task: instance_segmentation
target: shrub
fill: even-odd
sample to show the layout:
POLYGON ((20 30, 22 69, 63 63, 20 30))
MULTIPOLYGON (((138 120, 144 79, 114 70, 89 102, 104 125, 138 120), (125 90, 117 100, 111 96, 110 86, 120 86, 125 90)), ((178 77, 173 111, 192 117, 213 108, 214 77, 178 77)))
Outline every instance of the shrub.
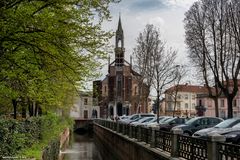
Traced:
POLYGON ((19 121, 12 119, 0 119, 0 159, 4 156, 13 156, 17 155, 31 157, 40 158, 43 148, 47 146, 51 148, 49 152, 54 155, 59 152, 59 141, 58 143, 59 134, 67 127, 71 126, 73 123, 73 121, 67 118, 63 118, 58 116, 54 114, 49 114, 39 117, 32 117, 25 120, 19 121))

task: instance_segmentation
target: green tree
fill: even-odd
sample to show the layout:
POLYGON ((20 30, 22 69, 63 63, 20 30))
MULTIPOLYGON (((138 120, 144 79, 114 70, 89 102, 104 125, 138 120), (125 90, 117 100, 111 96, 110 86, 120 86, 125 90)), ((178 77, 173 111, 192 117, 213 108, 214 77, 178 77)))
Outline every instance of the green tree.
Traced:
POLYGON ((101 49, 108 41, 111 36, 109 32, 102 31, 101 24, 104 19, 110 19, 108 7, 111 2, 115 2, 115 0, 21 0, 4 0, 0 2, 0 54, 0 101, 9 100, 13 105, 15 109, 19 101, 37 102, 37 104, 43 104, 46 106, 59 106, 63 105, 63 101, 66 93, 70 91, 74 92, 76 86, 88 78, 96 75, 95 69, 100 65, 97 61, 105 57, 105 52, 101 49))

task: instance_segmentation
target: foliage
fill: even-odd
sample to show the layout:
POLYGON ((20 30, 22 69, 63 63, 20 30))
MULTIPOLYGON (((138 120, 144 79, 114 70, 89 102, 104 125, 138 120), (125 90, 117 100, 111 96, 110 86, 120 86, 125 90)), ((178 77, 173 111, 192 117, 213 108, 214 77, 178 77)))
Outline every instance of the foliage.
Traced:
POLYGON ((63 107, 65 100, 67 94, 76 92, 76 86, 81 87, 82 82, 91 77, 97 75, 96 69, 99 65, 98 60, 104 58, 106 54, 102 49, 108 41, 111 36, 110 32, 105 32, 101 30, 101 24, 104 19, 109 19, 108 5, 115 0, 95 0, 91 1, 81 0, 2 0, 0 3, 0 86, 0 102, 7 100, 11 103, 11 99, 25 101, 28 99, 43 104, 42 107, 63 107))
POLYGON ((60 149, 60 143, 59 139, 55 139, 51 141, 48 146, 44 148, 43 153, 43 160, 58 160, 59 156, 58 158, 60 149))
POLYGON ((56 141, 55 139, 59 137, 59 134, 65 129, 63 128, 69 127, 73 124, 72 120, 65 118, 59 117, 53 114, 49 114, 41 117, 35 117, 31 118, 21 121, 10 119, 9 120, 3 119, 0 120, 0 157, 5 156, 10 156, 17 155, 29 157, 34 157, 39 158, 44 147, 48 145, 52 141, 56 141))

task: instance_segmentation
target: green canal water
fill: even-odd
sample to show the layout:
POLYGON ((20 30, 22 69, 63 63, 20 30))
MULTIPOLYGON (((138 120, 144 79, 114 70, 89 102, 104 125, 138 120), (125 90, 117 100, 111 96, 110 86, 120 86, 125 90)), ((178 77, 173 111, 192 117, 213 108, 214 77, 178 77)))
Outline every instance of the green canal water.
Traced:
POLYGON ((102 158, 94 142, 93 135, 91 134, 87 134, 81 135, 74 133, 71 140, 69 147, 64 151, 62 153, 64 156, 64 160, 102 160, 102 158))

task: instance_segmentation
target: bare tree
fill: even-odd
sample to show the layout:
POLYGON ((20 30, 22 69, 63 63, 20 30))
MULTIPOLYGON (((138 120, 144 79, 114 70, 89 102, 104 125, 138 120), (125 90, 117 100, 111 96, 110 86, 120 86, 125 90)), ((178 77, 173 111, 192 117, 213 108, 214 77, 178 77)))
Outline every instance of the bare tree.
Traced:
MULTIPOLYGON (((147 25, 143 33, 140 34, 137 40, 137 45, 134 49, 135 62, 137 67, 137 69, 141 76, 141 79, 139 79, 140 86, 144 86, 145 83, 148 87, 149 95, 151 86, 155 89, 157 93, 156 106, 157 104, 157 115, 159 118, 159 113, 160 97, 162 95, 164 88, 175 80, 177 76, 176 71, 177 68, 174 62, 176 58, 176 51, 172 49, 168 49, 165 42, 160 35, 160 30, 152 25, 147 25)), ((159 121, 158 117, 157 121, 159 121)))
POLYGON ((170 84, 177 78, 177 74, 176 73, 177 67, 174 62, 176 58, 176 54, 177 52, 171 49, 166 49, 166 43, 163 43, 159 36, 158 42, 158 46, 154 52, 153 57, 153 62, 154 74, 153 78, 154 78, 153 82, 153 86, 157 93, 157 98, 156 102, 157 108, 157 121, 159 124, 159 114, 160 98, 165 88, 170 84))
POLYGON ((182 86, 178 84, 180 84, 180 83, 186 75, 187 71, 185 66, 180 65, 176 65, 177 68, 175 74, 176 72, 176 78, 173 82, 174 87, 173 88, 173 89, 167 91, 167 96, 168 94, 171 98, 171 101, 174 103, 173 112, 172 114, 174 118, 175 115, 176 107, 177 106, 178 92, 181 90, 182 86))
MULTIPOLYGON (((148 98, 148 97, 150 93, 150 89, 152 85, 153 77, 153 73, 152 60, 151 56, 153 55, 154 50, 156 46, 156 39, 157 33, 156 28, 152 25, 147 24, 143 32, 139 34, 138 38, 137 39, 137 44, 133 52, 134 58, 135 68, 138 72, 141 75, 136 77, 138 82, 138 98, 137 102, 139 107, 141 99, 144 97, 148 98), (148 92, 144 94, 144 90, 148 92), (146 94, 145 95, 145 96, 142 95, 146 94)), ((148 104, 144 104, 145 107, 148 104)), ((147 99, 144 101, 147 102, 147 99)))
POLYGON ((222 93, 226 96, 228 103, 228 118, 233 117, 233 113, 232 102, 238 91, 238 78, 240 67, 240 54, 239 50, 240 46, 240 2, 237 0, 200 0, 194 3, 187 13, 185 18, 186 40, 189 50, 189 56, 193 62, 202 74, 206 85, 208 88, 210 97, 215 98, 216 114, 218 114, 217 103, 217 99, 218 95, 222 93), (215 90, 210 89, 213 84, 215 90))

